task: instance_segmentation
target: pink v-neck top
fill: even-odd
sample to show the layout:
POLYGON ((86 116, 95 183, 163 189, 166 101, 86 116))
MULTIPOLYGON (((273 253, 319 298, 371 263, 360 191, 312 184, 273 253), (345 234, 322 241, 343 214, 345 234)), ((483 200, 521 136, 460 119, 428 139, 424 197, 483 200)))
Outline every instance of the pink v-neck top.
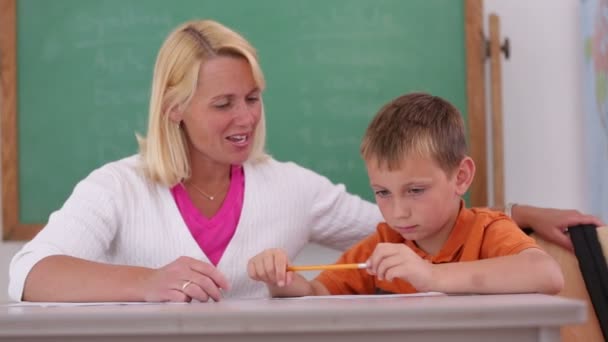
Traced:
POLYGON ((234 234, 239 220, 243 205, 244 193, 244 174, 242 166, 237 166, 233 165, 231 168, 231 177, 229 190, 220 208, 213 217, 207 218, 196 208, 182 183, 179 183, 171 188, 171 192, 182 216, 193 237, 210 261, 217 266, 217 265, 234 234))

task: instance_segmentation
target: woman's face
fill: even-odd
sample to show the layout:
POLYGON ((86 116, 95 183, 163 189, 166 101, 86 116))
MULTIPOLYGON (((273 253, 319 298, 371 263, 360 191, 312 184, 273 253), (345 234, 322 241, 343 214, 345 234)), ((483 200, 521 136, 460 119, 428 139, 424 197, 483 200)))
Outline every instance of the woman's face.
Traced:
POLYGON ((254 134, 261 116, 261 92, 254 79, 250 65, 245 58, 226 56, 219 56, 204 62, 199 69, 198 82, 195 92, 188 106, 182 113, 178 113, 176 118, 183 121, 183 127, 188 137, 191 158, 202 158, 214 163, 227 164, 241 164, 247 160, 252 150, 254 134))

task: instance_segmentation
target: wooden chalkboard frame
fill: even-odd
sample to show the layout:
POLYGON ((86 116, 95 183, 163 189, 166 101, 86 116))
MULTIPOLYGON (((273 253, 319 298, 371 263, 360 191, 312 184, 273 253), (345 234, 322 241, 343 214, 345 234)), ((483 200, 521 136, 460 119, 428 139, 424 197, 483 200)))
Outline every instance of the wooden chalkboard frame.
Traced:
MULTIPOLYGON (((17 92, 17 61, 16 57, 17 45, 17 16, 16 12, 17 0, 0 0, 0 132, 2 140, 1 146, 2 210, 2 240, 29 240, 38 233, 44 224, 25 224, 19 221, 18 157, 17 92)), ((484 65, 486 57, 482 22, 483 12, 482 0, 463 0, 465 8, 465 31, 467 75, 467 103, 470 152, 477 165, 476 177, 470 191, 470 203, 475 206, 487 206, 487 201, 486 132, 485 93, 485 80, 484 65)))

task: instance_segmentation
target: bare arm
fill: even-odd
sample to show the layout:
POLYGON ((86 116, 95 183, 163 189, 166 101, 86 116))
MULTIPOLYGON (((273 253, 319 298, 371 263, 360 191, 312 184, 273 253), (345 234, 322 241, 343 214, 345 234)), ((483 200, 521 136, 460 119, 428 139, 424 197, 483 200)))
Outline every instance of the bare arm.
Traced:
POLYGON ((33 267, 26 279, 22 300, 30 301, 72 302, 85 301, 144 301, 143 292, 137 290, 141 283, 153 270, 147 268, 128 266, 119 266, 99 263, 62 255, 57 255, 44 258, 33 267))
MULTIPOLYGON (((512 218, 520 228, 532 228, 534 232, 546 240, 554 243, 568 250, 573 251, 573 247, 570 239, 568 235, 564 234, 568 227, 583 224, 587 224, 599 226, 605 225, 601 220, 591 215, 584 214, 576 210, 568 210, 547 208, 543 208, 525 205, 515 205, 512 209, 512 218)), ((495 208, 495 210, 504 211, 504 208, 495 208)))
POLYGON ((391 282, 394 278, 400 278, 411 283, 419 292, 436 291, 448 293, 512 293, 535 292, 554 294, 562 289, 564 282, 560 267, 550 256, 540 249, 536 248, 528 248, 518 254, 478 260, 439 264, 433 264, 423 259, 404 244, 380 243, 376 248, 368 261, 369 266, 368 272, 381 280, 386 279, 391 282))
POLYGON ((429 290, 450 293, 513 293, 536 292, 551 294, 556 294, 563 288, 564 280, 560 267, 553 259, 542 250, 535 248, 529 248, 515 255, 492 258, 475 261, 432 265, 432 281, 429 290))
POLYGON ((98 263, 63 255, 56 255, 47 257, 38 262, 30 271, 26 280, 22 299, 26 301, 84 302, 123 301, 147 301, 158 302, 173 301, 178 302, 189 301, 194 298, 200 301, 206 301, 211 298, 217 301, 221 298, 221 289, 229 289, 229 284, 222 274, 213 266, 188 257, 181 257, 169 264, 159 269, 98 263))

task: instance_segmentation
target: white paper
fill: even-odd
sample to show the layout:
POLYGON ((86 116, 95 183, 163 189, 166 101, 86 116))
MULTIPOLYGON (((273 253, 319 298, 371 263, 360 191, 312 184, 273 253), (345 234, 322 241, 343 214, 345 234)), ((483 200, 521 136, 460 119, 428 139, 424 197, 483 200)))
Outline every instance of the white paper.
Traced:
POLYGON ((290 297, 278 298, 273 299, 282 299, 294 300, 298 299, 300 300, 323 299, 373 299, 396 298, 411 297, 434 296, 443 296, 447 294, 440 292, 419 292, 421 293, 403 294, 390 294, 356 295, 338 295, 316 296, 290 297))

